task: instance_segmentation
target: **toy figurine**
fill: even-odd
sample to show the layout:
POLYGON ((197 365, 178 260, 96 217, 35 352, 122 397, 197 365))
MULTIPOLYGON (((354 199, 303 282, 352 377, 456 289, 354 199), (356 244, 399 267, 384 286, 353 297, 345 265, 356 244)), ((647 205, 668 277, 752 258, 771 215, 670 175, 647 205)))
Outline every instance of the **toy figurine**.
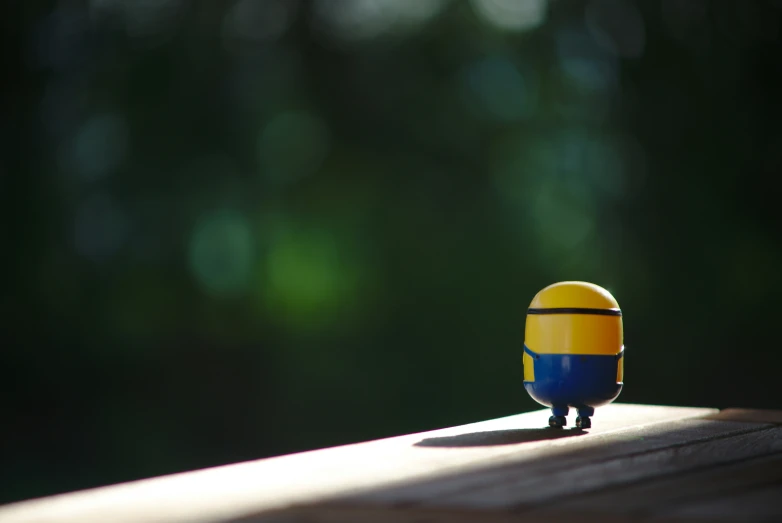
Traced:
POLYGON ((623 360, 624 348, 622 314, 617 301, 607 290, 590 283, 573 281, 556 283, 541 290, 533 299, 527 312, 523 360, 525 388, 534 400, 552 410, 549 425, 555 428, 564 427, 570 406, 577 409, 576 427, 589 428, 595 407, 610 403, 618 397, 623 385, 623 360))

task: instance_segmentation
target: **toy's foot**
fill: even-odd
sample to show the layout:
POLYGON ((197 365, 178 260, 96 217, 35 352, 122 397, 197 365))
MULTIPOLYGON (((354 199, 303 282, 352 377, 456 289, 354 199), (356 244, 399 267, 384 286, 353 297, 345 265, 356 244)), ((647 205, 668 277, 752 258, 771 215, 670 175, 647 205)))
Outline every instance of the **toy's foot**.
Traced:
POLYGON ((583 417, 580 416, 576 418, 576 424, 577 428, 585 429, 587 428, 591 428, 591 421, 590 417, 585 416, 583 417))
POLYGON ((549 426, 553 428, 562 428, 567 424, 567 420, 565 416, 551 416, 549 419, 549 426))

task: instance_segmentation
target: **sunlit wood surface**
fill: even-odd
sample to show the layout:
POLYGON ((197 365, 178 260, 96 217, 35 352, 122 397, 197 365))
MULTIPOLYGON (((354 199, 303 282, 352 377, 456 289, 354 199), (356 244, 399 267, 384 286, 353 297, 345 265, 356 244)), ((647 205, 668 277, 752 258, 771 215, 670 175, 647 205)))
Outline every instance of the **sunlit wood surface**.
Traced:
POLYGON ((557 522, 694 521, 782 522, 782 411, 725 410, 616 404, 599 409, 589 431, 545 429, 549 412, 538 411, 469 425, 173 475, 7 505, 0 508, 0 523, 45 522, 244 522, 273 523, 312 522, 557 522))

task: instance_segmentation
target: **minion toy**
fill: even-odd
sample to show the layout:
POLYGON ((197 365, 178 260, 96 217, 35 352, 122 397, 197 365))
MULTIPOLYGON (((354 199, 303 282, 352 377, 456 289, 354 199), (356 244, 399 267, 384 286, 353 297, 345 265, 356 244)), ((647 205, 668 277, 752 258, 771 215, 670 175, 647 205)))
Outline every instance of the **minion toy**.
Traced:
POLYGON ((624 352, 622 314, 617 301, 608 291, 594 284, 583 282, 559 282, 544 288, 533 299, 527 312, 523 359, 525 389, 535 401, 551 408, 553 414, 549 419, 549 426, 556 428, 564 427, 570 406, 577 409, 576 427, 589 429, 595 408, 612 402, 618 397, 623 386, 624 352))

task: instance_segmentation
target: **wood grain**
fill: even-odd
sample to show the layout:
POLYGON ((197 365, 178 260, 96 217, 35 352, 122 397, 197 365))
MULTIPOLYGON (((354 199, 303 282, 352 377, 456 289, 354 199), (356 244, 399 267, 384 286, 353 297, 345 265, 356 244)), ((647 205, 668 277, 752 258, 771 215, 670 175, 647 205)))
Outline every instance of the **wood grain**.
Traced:
MULTIPOLYGON (((670 432, 685 428, 672 425, 677 422, 716 414, 716 410, 708 409, 614 404, 600 409, 593 419, 594 428, 588 432, 574 431, 566 436, 551 437, 553 431, 540 429, 547 424, 548 411, 539 411, 446 429, 190 472, 13 504, 0 508, 0 523, 65 522, 89 523, 213 522, 231 520, 254 514, 258 515, 304 503, 310 504, 333 498, 380 491, 418 482, 465 475, 473 471, 519 463, 568 452, 570 446, 593 440, 593 459, 602 459, 600 447, 606 443, 602 438, 615 434, 617 449, 643 437, 643 431, 664 445, 670 432), (631 436, 620 436, 629 430, 634 431, 631 436)), ((754 428, 731 422, 723 422, 740 431, 754 428)))
MULTIPOLYGON (((654 523, 688 523, 710 521, 709 519, 694 519, 689 516, 666 515, 653 520, 641 519, 625 514, 615 514, 572 512, 559 512, 555 514, 537 515, 523 514, 501 511, 485 511, 466 509, 458 510, 438 509, 430 507, 415 507, 411 508, 393 507, 376 508, 371 507, 324 505, 303 505, 294 508, 266 513, 235 520, 230 523, 573 523, 637 523, 641 521, 654 521, 654 523)), ((745 523, 746 519, 730 519, 717 520, 735 523, 745 523)))
POLYGON ((399 487, 363 493, 340 500, 360 503, 369 502, 404 504, 429 502, 441 504, 470 499, 469 503, 474 502, 469 493, 476 493, 477 497, 488 496, 475 502, 482 507, 483 502, 493 506, 500 502, 491 501, 498 490, 515 491, 528 488, 531 482, 535 483, 537 490, 529 492, 531 496, 538 497, 553 484, 549 479, 556 474, 568 479, 579 468, 589 468, 594 464, 685 444, 760 430, 768 426, 751 423, 721 422, 694 420, 684 420, 639 427, 631 427, 621 431, 591 435, 587 438, 573 438, 563 445, 537 447, 534 452, 519 452, 505 456, 501 462, 494 462, 449 476, 439 476, 429 481, 408 483, 399 487))
POLYGON ((782 482, 782 453, 777 453, 723 466, 709 466, 687 473, 670 476, 662 476, 649 481, 632 483, 598 492, 592 492, 560 500, 555 505, 544 507, 532 512, 542 515, 549 515, 556 518, 558 513, 582 513, 623 514, 636 518, 668 514, 683 508, 722 499, 733 499, 734 494, 782 482))
POLYGON ((710 499, 669 510, 660 512, 653 520, 678 519, 701 521, 726 521, 747 522, 752 521, 772 523, 779 523, 782 519, 782 484, 778 483, 751 489, 744 492, 732 493, 728 496, 710 499))
POLYGON ((652 451, 644 451, 575 466, 550 472, 537 471, 534 475, 507 476, 503 481, 473 488, 450 496, 442 497, 430 502, 439 506, 483 508, 521 508, 549 503, 575 495, 610 488, 630 482, 640 481, 664 475, 673 475, 701 467, 712 466, 782 451, 782 429, 777 428, 738 435, 725 434, 719 438, 679 444, 652 451))
MULTIPOLYGON (((531 518, 527 516, 505 511, 487 511, 467 509, 439 509, 431 507, 386 507, 382 508, 361 506, 324 505, 300 506, 290 509, 266 513, 236 520, 231 523, 564 523, 576 521, 580 523, 630 523, 636 520, 628 519, 627 515, 615 514, 606 516, 599 514, 560 513, 554 517, 550 515, 531 518)), ((677 521, 673 519, 667 523, 684 523, 689 520, 677 521)))
MULTIPOLYGON (((509 455, 507 464, 346 497, 242 519, 240 523, 272 523, 352 521, 441 522, 540 522, 553 523, 570 521, 615 523, 650 521, 675 523, 696 521, 733 522, 782 522, 782 427, 767 423, 725 421, 700 419, 671 422, 600 435, 594 438, 574 439, 558 450, 542 449, 533 460, 509 455)), ((493 438, 468 435, 465 442, 470 445, 493 438)), ((446 442, 449 447, 458 443, 449 437, 446 442)))

